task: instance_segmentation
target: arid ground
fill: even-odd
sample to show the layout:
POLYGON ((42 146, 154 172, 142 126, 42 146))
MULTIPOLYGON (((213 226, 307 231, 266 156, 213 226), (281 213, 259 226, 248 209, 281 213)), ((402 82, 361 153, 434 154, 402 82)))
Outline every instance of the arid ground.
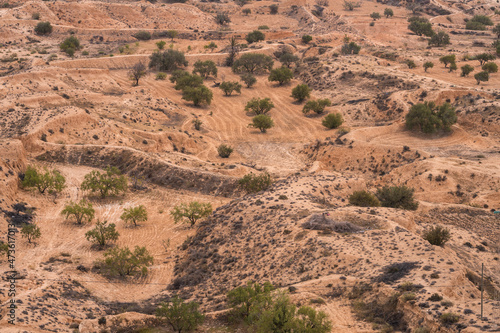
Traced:
POLYGON ((376 332, 382 329, 357 313, 354 301, 382 300, 400 291, 405 282, 421 285, 412 301, 397 303, 408 333, 425 326, 429 332, 496 332, 500 326, 500 73, 490 73, 489 81, 477 83, 473 75, 481 71, 481 63, 466 56, 496 52, 492 46, 497 36, 490 25, 485 31, 465 30, 465 21, 478 14, 489 16, 495 25, 500 23, 500 5, 495 1, 431 1, 364 0, 352 11, 344 9, 344 1, 326 0, 250 1, 242 6, 232 1, 212 2, 194 0, 172 4, 161 1, 103 0, 3 0, 7 5, 0 9, 0 205, 0 241, 8 243, 8 227, 15 215, 14 204, 21 203, 34 209, 34 220, 42 235, 31 244, 18 233, 15 237, 16 324, 9 324, 10 261, 0 256, 0 332, 112 332, 112 323, 135 325, 153 316, 158 303, 175 295, 198 302, 208 318, 198 332, 246 332, 248 328, 231 326, 224 321, 226 292, 249 281, 269 282, 290 292, 291 301, 326 312, 335 332, 376 332), (203 82, 214 93, 211 104, 195 108, 169 80, 157 80, 153 68, 135 86, 129 76, 130 68, 140 61, 147 65, 160 40, 166 40, 166 48, 184 52, 190 72, 196 60, 212 60, 218 65, 218 75, 203 82), (300 59, 292 68, 295 78, 281 86, 268 80, 268 74, 257 75, 257 84, 227 97, 217 86, 223 81, 241 80, 226 64, 230 36, 247 45, 245 35, 264 25, 265 40, 242 47, 239 53, 263 53, 274 58, 274 67, 280 67, 276 54, 286 49, 300 59), (84 237, 97 219, 115 223, 120 236, 114 246, 145 246, 155 259, 146 276, 112 280, 92 268, 104 254, 84 237), (454 106, 458 119, 449 132, 425 134, 405 129, 405 117, 412 105, 426 101, 454 106), (403 185, 414 188, 418 210, 352 206, 347 198, 356 190, 376 191, 377 187, 403 185), (79 188, 87 173, 110 166, 118 167, 130 179, 127 193, 100 200, 79 188), (28 166, 55 169, 66 178, 66 188, 56 195, 23 189, 20 178, 28 166), (211 204, 215 212, 195 225, 175 223, 170 211, 177 205, 195 200, 211 204), (407 28, 412 11, 430 20, 434 30, 449 33, 451 44, 443 47, 428 47, 428 37, 416 35, 407 28), (275 125, 264 133, 248 126, 253 117, 243 108, 254 97, 271 99, 275 106, 269 113, 275 125), (312 90, 310 99, 329 98, 332 102, 322 115, 306 115, 291 95, 292 88, 305 82, 312 90), (60 215, 66 203, 87 197, 96 209, 94 221, 80 226, 60 215), (247 195, 237 182, 242 176, 268 172, 275 182, 264 191, 247 195), (443 247, 431 245, 421 235, 436 224, 448 228, 452 237, 443 247), (134 227, 119 219, 125 208, 145 205, 149 219, 134 227), (318 230, 310 227, 312 218, 324 215, 347 230, 318 230), (61 51, 58 45, 69 36, 77 36, 82 46, 72 57, 61 51), (324 128, 321 121, 326 114, 340 112, 344 120, 340 130, 324 128), (344 55, 341 50, 346 38, 362 46, 359 54, 344 55), (454 53, 459 70, 450 72, 438 59, 454 53), (35 34, 34 27, 41 21, 50 21, 54 31, 46 35, 35 34), (448 325, 439 319, 443 313, 456 313, 460 321, 448 325), (229 158, 219 157, 217 147, 225 143, 234 149, 229 158), (220 11, 228 14, 231 22, 221 27, 214 18, 220 11), (481 320, 481 268, 484 263, 484 316, 481 320), (460 68, 469 63, 475 70, 467 77, 460 76, 460 68), (148 41, 133 37, 139 31, 149 31, 153 37, 148 41), (172 41, 159 33, 174 29, 179 33, 172 41), (360 286, 371 286, 359 298, 352 295, 360 286), (270 14, 269 5, 279 5, 278 14, 270 14), (204 47, 212 41, 218 45, 213 52, 204 47), (311 43, 302 43, 303 34, 313 36, 311 43), (199 131, 193 127, 195 118, 203 122, 199 131), (385 8, 393 9, 393 17, 383 16, 385 8), (423 63, 434 62, 434 67, 424 71, 423 63), (393 267, 402 274, 387 277, 393 267), (418 67, 410 69, 406 60, 413 60, 418 67), (436 292, 443 301, 428 300, 436 292), (371 19, 373 11, 382 14, 380 19, 371 19), (108 324, 97 323, 104 316, 108 324))

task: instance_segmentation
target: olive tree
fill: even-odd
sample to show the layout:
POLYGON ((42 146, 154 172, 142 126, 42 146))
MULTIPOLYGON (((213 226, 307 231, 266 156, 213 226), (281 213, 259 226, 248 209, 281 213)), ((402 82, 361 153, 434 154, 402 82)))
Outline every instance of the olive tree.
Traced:
POLYGON ((92 193, 99 193, 102 199, 108 196, 115 195, 126 192, 127 188, 128 181, 126 176, 122 175, 119 169, 115 167, 107 167, 104 172, 102 172, 95 170, 84 176, 84 180, 81 185, 81 189, 85 191, 89 191, 92 193))
POLYGON ((285 67, 279 67, 281 68, 272 69, 268 78, 269 82, 278 82, 280 86, 284 84, 285 83, 290 82, 293 77, 293 73, 292 72, 289 68, 285 67))
POLYGON ((160 321, 163 321, 169 324, 174 332, 187 332, 195 330, 198 326, 202 324, 204 320, 204 315, 198 311, 199 305, 194 302, 189 302, 185 303, 183 299, 179 298, 178 296, 174 296, 169 302, 164 302, 160 303, 160 307, 156 309, 156 315, 160 321))
POLYGON ((299 84, 294 88, 292 90, 292 97, 298 101, 296 102, 301 102, 303 101, 310 96, 311 89, 309 88, 307 84, 299 84))
POLYGON ((271 117, 267 115, 263 114, 258 114, 260 115, 257 115, 252 118, 252 123, 248 126, 259 129, 262 133, 266 133, 268 128, 269 129, 273 127, 274 127, 274 123, 271 117))
POLYGON ((176 224, 177 223, 183 221, 189 222, 193 227, 198 220, 210 215, 212 211, 212 207, 210 203, 201 203, 197 201, 193 201, 187 204, 183 203, 174 207, 170 213, 173 217, 176 224))
POLYGON ((35 240, 41 237, 41 231, 39 227, 35 224, 31 223, 33 224, 24 224, 22 227, 20 232, 22 237, 27 239, 30 244, 35 240))
POLYGON ((273 102, 268 98, 262 98, 264 99, 256 98, 252 98, 247 104, 245 107, 245 111, 250 111, 254 113, 255 115, 259 115, 268 113, 274 106, 273 102))
POLYGON ((226 96, 231 96, 234 90, 235 91, 240 94, 241 94, 241 91, 242 85, 236 81, 223 81, 219 86, 219 88, 223 91, 226 96))
POLYGON ((96 244, 100 246, 100 247, 104 247, 109 241, 116 241, 120 234, 116 231, 114 222, 108 225, 106 221, 101 222, 98 220, 95 227, 91 230, 85 233, 85 236, 87 240, 96 244))
POLYGON ((72 216, 74 216, 76 223, 80 225, 85 222, 91 222, 94 217, 95 213, 92 203, 84 199, 77 203, 71 201, 67 204, 61 212, 61 215, 65 215, 67 220, 72 216))
POLYGON ((218 70, 216 65, 213 61, 209 60, 203 61, 199 60, 197 61, 196 61, 194 65, 193 74, 198 74, 205 79, 209 77, 211 75, 215 77, 217 77, 218 70))
POLYGON ((119 248, 121 247, 115 247, 110 249, 104 253, 104 259, 98 263, 102 273, 112 277, 124 277, 134 275, 147 275, 148 269, 153 263, 153 258, 145 247, 136 246, 132 252, 128 247, 119 248))
POLYGON ((122 220, 128 223, 133 223, 135 227, 136 225, 137 227, 137 222, 143 222, 147 221, 148 217, 146 209, 144 205, 140 205, 135 207, 125 208, 124 211, 120 217, 122 220))
POLYGON ((193 102, 194 106, 200 106, 201 104, 205 104, 210 105, 213 97, 213 93, 210 89, 203 85, 196 87, 184 87, 183 92, 182 99, 193 102))
POLYGON ((329 99, 325 98, 325 99, 312 100, 307 102, 304 106, 302 110, 304 114, 308 114, 311 111, 315 112, 316 114, 320 114, 324 112, 324 110, 327 106, 331 106, 331 102, 329 99))
POLYGON ((232 68, 233 72, 238 73, 252 73, 250 74, 265 72, 271 70, 274 62, 271 57, 264 54, 254 53, 244 53, 240 58, 235 60, 232 68))
POLYGON ((256 77, 253 75, 249 73, 245 73, 241 75, 240 78, 245 84, 247 88, 251 88, 257 81, 256 77))
POLYGON ((163 51, 155 51, 150 57, 149 68, 156 68, 156 70, 163 71, 167 72, 175 70, 181 67, 184 67, 188 65, 188 61, 187 61, 183 52, 171 49, 163 51))
POLYGON ((130 79, 134 81, 134 85, 137 86, 139 85, 139 79, 147 74, 146 67, 142 62, 138 62, 130 69, 129 74, 130 79))
POLYGON ((49 194, 50 193, 57 193, 62 191, 66 187, 65 183, 66 181, 64 177, 58 171, 53 169, 49 171, 46 167, 43 172, 38 170, 35 166, 28 166, 24 174, 22 179, 21 184, 23 188, 36 188, 43 195, 47 190, 49 194))

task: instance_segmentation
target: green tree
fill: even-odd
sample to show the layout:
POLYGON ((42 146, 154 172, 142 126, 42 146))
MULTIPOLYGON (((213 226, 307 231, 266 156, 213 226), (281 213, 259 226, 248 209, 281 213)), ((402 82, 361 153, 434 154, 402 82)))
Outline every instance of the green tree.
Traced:
POLYGON ((286 83, 290 82, 293 77, 293 73, 292 72, 289 68, 285 67, 279 67, 281 68, 272 69, 268 78, 269 82, 278 82, 280 86, 286 83))
POLYGON ((97 220, 95 228, 85 233, 85 236, 88 241, 95 243, 101 247, 103 247, 110 241, 116 241, 120 234, 116 231, 114 222, 108 225, 106 221, 101 222, 97 220))
POLYGON ((279 6, 277 4, 273 4, 269 6, 270 12, 270 14, 274 15, 278 13, 279 6))
POLYGON ((34 30, 37 35, 47 35, 53 32, 53 28, 50 23, 51 22, 45 21, 47 22, 40 22, 35 26, 34 30))
POLYGON ((324 112, 326 106, 331 106, 331 102, 329 99, 325 98, 326 99, 311 100, 307 102, 304 106, 302 110, 304 114, 308 114, 311 111, 316 112, 314 113, 320 114, 324 112))
POLYGON ((445 68, 447 68, 448 64, 454 63, 456 59, 456 56, 453 54, 449 55, 447 55, 440 58, 439 61, 444 64, 445 68))
POLYGON ((27 238, 29 243, 33 243, 31 242, 41 237, 41 231, 39 227, 35 224, 31 223, 33 224, 24 224, 21 229, 21 234, 23 238, 27 238))
POLYGON ((313 37, 309 35, 305 34, 307 35, 303 35, 301 38, 302 42, 305 44, 307 44, 312 41, 313 37))
POLYGON ((466 24, 465 28, 468 30, 482 31, 486 30, 486 26, 483 24, 479 22, 475 21, 469 20, 466 24))
POLYGON ((263 305, 271 303, 272 297, 271 293, 275 288, 270 282, 266 282, 262 285, 256 282, 248 281, 245 286, 240 286, 231 290, 227 294, 227 303, 232 308, 230 314, 233 320, 241 319, 249 323, 256 318, 250 318, 252 313, 258 313, 263 305))
POLYGON ((218 47, 217 44, 212 41, 210 43, 204 46, 205 49, 209 49, 211 52, 218 47))
POLYGON ((46 167, 43 172, 38 171, 34 166, 28 166, 26 170, 23 178, 21 184, 23 188, 36 188, 43 195, 47 190, 49 194, 50 193, 57 193, 62 191, 66 187, 65 182, 65 178, 56 170, 48 170, 46 167))
POLYGON ((439 31, 439 32, 433 35, 428 42, 429 46, 434 46, 439 47, 447 45, 451 44, 450 43, 450 39, 448 34, 443 31, 439 31))
POLYGON ((171 38, 172 43, 174 40, 178 35, 178 31, 174 30, 167 30, 165 34, 168 38, 171 38))
POLYGON ((384 13, 384 14, 386 17, 387 18, 392 17, 394 14, 393 10, 390 8, 385 8, 384 13))
POLYGON ((168 303, 163 302, 156 311, 156 315, 160 320, 164 321, 170 325, 175 333, 189 332, 194 330, 204 322, 204 315, 198 311, 199 305, 194 302, 185 303, 182 299, 175 295, 168 303))
POLYGON ((498 72, 498 65, 496 63, 492 62, 487 62, 489 63, 485 63, 482 67, 483 71, 485 71, 491 74, 491 73, 495 73, 498 72))
POLYGON ((218 153, 219 156, 223 158, 228 158, 231 154, 233 151, 233 149, 229 146, 225 144, 220 144, 217 149, 218 153))
POLYGON ((450 64, 449 71, 450 72, 456 71, 458 67, 457 66, 455 62, 453 62, 450 64))
MULTIPOLYGON (((172 72, 170 78, 169 77, 170 82, 175 83, 177 83, 178 79, 185 76, 191 76, 191 74, 187 71, 181 69, 177 69, 172 72)), ((203 82, 203 80, 201 80, 200 84, 204 83, 203 82)))
POLYGON ((271 117, 267 115, 263 114, 258 114, 260 115, 257 115, 252 118, 252 123, 248 125, 251 127, 258 128, 262 133, 266 133, 267 129, 274 127, 274 123, 271 117))
POLYGON ((247 88, 251 88, 257 81, 257 80, 254 75, 253 75, 249 73, 245 73, 241 75, 240 78, 246 85, 247 88))
POLYGON ((242 85, 236 81, 223 81, 219 86, 220 89, 224 92, 226 96, 231 96, 234 90, 235 91, 240 94, 241 94, 241 91, 242 85))
POLYGON ((437 115, 440 120, 442 129, 447 132, 451 130, 451 126, 457 122, 457 117, 455 109, 450 103, 444 103, 444 104, 440 106, 437 112, 437 115))
POLYGON ((474 71, 474 67, 471 66, 467 64, 461 67, 461 72, 462 70, 461 76, 464 77, 468 76, 470 73, 474 71))
POLYGON ((410 17, 408 20, 409 24, 408 29, 413 32, 419 36, 425 35, 424 36, 430 37, 434 35, 434 31, 432 29, 432 24, 427 19, 422 17, 414 16, 415 17, 410 17))
POLYGON ((146 67, 142 62, 138 62, 130 69, 129 74, 130 79, 134 81, 134 85, 137 86, 139 85, 139 79, 147 74, 146 67))
POLYGON ((425 231, 423 235, 423 238, 429 242, 430 244, 438 246, 444 246, 444 245, 451 237, 450 233, 448 229, 440 226, 432 226, 429 230, 425 231))
POLYGON ((301 102, 303 101, 310 96, 311 89, 309 88, 307 84, 299 84, 294 88, 292 90, 292 97, 298 101, 296 102, 301 102))
POLYGON ((374 12, 370 14, 370 16, 375 22, 378 19, 382 18, 381 17, 380 13, 376 12, 374 12))
POLYGON ((225 60, 226 67, 227 66, 228 66, 232 67, 237 56, 239 52, 240 47, 235 36, 231 36, 229 39, 229 44, 228 49, 229 47, 228 55, 225 60))
POLYGON ((341 114, 339 113, 329 113, 322 121, 322 125, 327 128, 330 129, 338 128, 343 122, 343 118, 341 114))
POLYGON ((441 122, 439 118, 435 112, 434 113, 435 105, 433 102, 426 102, 424 103, 418 103, 412 106, 409 112, 406 116, 406 127, 411 130, 418 128, 421 132, 426 133, 433 133, 439 130, 441 126, 441 122))
POLYGON ((61 215, 65 215, 68 220, 70 216, 74 216, 76 223, 80 225, 86 221, 91 222, 94 217, 95 213, 92 203, 91 203, 84 199, 77 203, 70 201, 64 208, 61 212, 61 215))
POLYGON ((198 74, 205 79, 209 77, 211 75, 215 77, 217 77, 218 70, 216 65, 213 61, 209 60, 203 61, 199 60, 197 61, 196 61, 194 65, 193 74, 198 74))
POLYGON ((64 52, 70 56, 73 56, 75 51, 79 50, 81 48, 80 43, 77 37, 73 36, 71 36, 67 38, 60 44, 60 50, 64 52))
POLYGON ((268 113, 274 106, 273 102, 268 98, 262 98, 264 99, 256 98, 252 98, 246 105, 245 107, 245 111, 250 111, 254 113, 256 115, 260 115, 268 113))
POLYGON ((210 203, 201 203, 197 201, 193 201, 188 204, 182 203, 174 207, 170 213, 173 217, 175 222, 176 223, 180 222, 186 219, 193 227, 197 221, 210 215, 212 211, 212 207, 210 203))
POLYGON ((156 70, 161 71, 169 72, 177 69, 180 67, 184 67, 188 65, 188 61, 186 60, 183 52, 171 49, 169 49, 161 52, 156 50, 150 57, 149 68, 156 68, 156 70))
POLYGON ((104 253, 104 260, 100 261, 99 264, 102 272, 106 275, 113 277, 123 277, 140 274, 144 276, 148 274, 148 266, 153 265, 153 258, 147 250, 146 247, 135 246, 133 253, 128 247, 119 248, 121 247, 115 247, 110 249, 104 253))
POLYGON ((434 63, 432 62, 426 62, 423 64, 424 70, 426 73, 429 68, 433 68, 434 67, 434 63))
POLYGON ((478 60, 481 66, 485 63, 489 61, 491 61, 495 59, 495 56, 492 54, 486 53, 482 53, 475 56, 474 57, 475 60, 478 60))
MULTIPOLYGON (((178 73, 181 75, 175 78, 174 77, 176 84, 173 89, 179 90, 183 90, 186 88, 194 88, 199 87, 203 85, 203 78, 200 76, 195 74, 191 75, 190 74, 186 75, 185 75, 178 73)), ((173 75, 170 79, 172 80, 173 75)))
POLYGON ((163 50, 165 45, 166 45, 166 42, 162 40, 163 41, 160 41, 156 42, 156 45, 159 50, 163 50))
POLYGON ((199 119, 193 119, 192 122, 194 126, 195 129, 199 131, 201 129, 201 125, 204 123, 199 119))
POLYGON ((148 217, 146 209, 144 205, 140 205, 135 207, 125 208, 124 211, 120 217, 124 222, 130 223, 130 222, 134 224, 134 226, 137 226, 137 222, 143 222, 147 221, 148 217))
POLYGON ((122 192, 125 193, 127 189, 127 180, 126 176, 122 175, 119 169, 115 167, 108 166, 105 170, 105 172, 102 172, 95 170, 84 176, 84 180, 81 185, 81 189, 85 191, 89 191, 92 193, 99 193, 102 198, 112 195, 117 195, 122 192))
POLYGON ((245 53, 238 59, 234 61, 232 68, 233 72, 238 73, 252 73, 250 74, 265 72, 271 70, 274 62, 271 57, 264 54, 254 53, 245 53))
POLYGON ((273 181, 271 175, 266 172, 259 175, 256 175, 252 173, 247 174, 238 181, 239 185, 248 193, 253 193, 262 191, 266 189, 271 185, 273 181))
POLYGON ((484 25, 488 26, 492 26, 493 24, 492 20, 487 16, 483 15, 476 15, 469 21, 472 22, 478 22, 484 25))
POLYGON ((279 60, 283 66, 290 68, 292 64, 296 63, 299 61, 299 57, 296 56, 289 52, 284 52, 279 58, 279 60))
POLYGON ((288 296, 284 293, 279 293, 273 297, 273 301, 268 308, 263 308, 260 312, 258 319, 255 324, 258 332, 283 332, 281 333, 290 332, 296 332, 296 324, 295 319, 296 307, 290 301, 288 296))
POLYGON ((185 87, 183 90, 183 94, 182 99, 193 102, 194 106, 198 106, 204 104, 210 105, 213 97, 213 93, 210 89, 203 85, 196 87, 185 87))
POLYGON ((418 202, 414 200, 414 189, 403 185, 404 186, 386 186, 377 189, 376 195, 380 202, 383 207, 399 208, 407 210, 416 210, 418 207, 418 202))
POLYGON ((409 69, 413 69, 417 67, 417 66, 413 60, 409 59, 405 61, 409 69))
POLYGON ((352 205, 362 207, 379 207, 381 204, 377 197, 373 194, 367 191, 362 190, 364 191, 357 191, 353 192, 353 194, 349 196, 349 203, 352 205))
POLYGON ((247 34, 246 39, 246 40, 249 44, 265 40, 265 34, 262 32, 258 30, 254 30, 254 31, 247 34))
POLYGON ((485 71, 482 71, 482 72, 475 74, 474 77, 476 79, 478 86, 482 80, 483 83, 484 82, 489 81, 489 73, 485 71))

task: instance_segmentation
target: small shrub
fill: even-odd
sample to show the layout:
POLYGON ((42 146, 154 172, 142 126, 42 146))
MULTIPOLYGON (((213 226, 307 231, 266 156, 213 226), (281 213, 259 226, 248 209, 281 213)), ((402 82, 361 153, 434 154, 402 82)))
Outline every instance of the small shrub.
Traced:
POLYGON ((79 50, 81 48, 80 43, 77 37, 73 36, 71 36, 67 38, 60 44, 60 50, 64 52, 70 56, 73 56, 75 51, 79 50))
POLYGON ((35 20, 40 20, 40 14, 39 12, 35 12, 33 13, 32 14, 32 19, 35 20))
POLYGON ((429 301, 434 302, 439 302, 444 298, 437 293, 435 293, 433 294, 429 297, 429 301))
POLYGON ((249 33, 246 37, 246 40, 249 44, 265 40, 265 34, 258 30, 254 30, 254 31, 249 33))
POLYGON ((386 17, 387 18, 392 17, 394 14, 393 10, 390 8, 385 8, 384 13, 384 14, 386 17))
POLYGON ((416 298, 416 294, 411 292, 409 293, 404 293, 401 297, 402 301, 405 302, 413 300, 417 299, 416 298))
POLYGON ((253 75, 249 73, 245 73, 241 75, 240 78, 246 85, 247 88, 251 88, 257 81, 257 80, 254 75, 253 75))
POLYGON ((34 30, 36 34, 41 35, 47 35, 51 33, 52 33, 53 29, 49 21, 45 22, 40 22, 35 26, 34 30))
POLYGON ((311 100, 307 102, 304 106, 302 110, 304 114, 308 114, 311 111, 315 112, 316 114, 320 114, 324 112, 325 107, 330 106, 331 106, 331 102, 328 98, 325 99, 311 100))
POLYGON ((370 14, 370 16, 374 21, 381 18, 381 17, 380 13, 376 12, 374 12, 370 14))
POLYGON ((414 192, 414 189, 403 185, 404 186, 386 186, 377 189, 376 195, 380 202, 383 207, 388 207, 405 209, 410 210, 416 210, 418 207, 418 202, 415 201, 413 196, 414 192))
POLYGON ((361 50, 361 46, 360 46, 354 42, 350 42, 343 45, 341 49, 341 53, 345 55, 354 54, 359 54, 360 50, 361 50))
POLYGON ((457 323, 460 319, 459 315, 452 313, 448 312, 450 313, 444 313, 440 316, 440 320, 443 324, 448 325, 452 324, 457 323))
POLYGON ((196 118, 197 119, 193 119, 192 123, 193 123, 195 129, 199 131, 201 128, 202 123, 203 123, 200 119, 196 118))
POLYGON ((222 144, 218 146, 217 150, 220 157, 224 158, 228 158, 231 154, 233 151, 233 149, 229 146, 225 144, 222 144))
POLYGON ((367 191, 362 190, 364 191, 355 191, 349 198, 349 203, 352 205, 362 207, 378 207, 382 204, 380 202, 375 195, 367 191))
POLYGON ((292 97, 298 101, 296 102, 301 102, 303 101, 310 96, 310 94, 311 90, 307 84, 299 84, 294 88, 292 90, 292 97))
POLYGON ((417 66, 414 61, 409 59, 410 60, 406 60, 406 63, 409 69, 413 69, 417 67, 417 66))
POLYGON ((166 80, 167 74, 163 72, 158 72, 155 77, 156 80, 166 80))
POLYGON ((266 172, 265 173, 258 175, 251 173, 246 175, 239 180, 239 184, 243 189, 249 193, 253 193, 262 191, 268 188, 272 183, 272 179, 270 175, 266 172))
POLYGON ((150 40, 152 36, 151 37, 151 33, 147 31, 142 30, 137 32, 132 36, 139 40, 145 41, 146 40, 150 40))
POLYGON ((329 113, 322 121, 322 125, 327 128, 330 129, 338 128, 343 122, 343 118, 341 113, 329 113))
POLYGON ((227 13, 219 12, 218 12, 215 17, 215 20, 217 24, 221 25, 225 25, 230 23, 231 21, 228 14, 227 13))
POLYGON ((269 6, 270 12, 270 14, 274 15, 278 13, 279 7, 277 4, 273 4, 269 6))
POLYGON ((266 25, 260 25, 258 28, 258 30, 267 30, 270 28, 266 25))
POLYGON ((302 42, 305 44, 307 44, 312 41, 313 37, 309 35, 303 35, 301 38, 302 42))
POLYGON ((439 31, 439 32, 433 35, 432 36, 428 42, 429 46, 434 46, 439 47, 443 46, 448 45, 451 43, 450 40, 449 35, 443 31, 439 31))
POLYGON ((423 234, 423 238, 429 242, 430 244, 438 246, 444 246, 445 243, 450 240, 451 236, 449 230, 443 227, 439 226, 433 226, 423 234))

